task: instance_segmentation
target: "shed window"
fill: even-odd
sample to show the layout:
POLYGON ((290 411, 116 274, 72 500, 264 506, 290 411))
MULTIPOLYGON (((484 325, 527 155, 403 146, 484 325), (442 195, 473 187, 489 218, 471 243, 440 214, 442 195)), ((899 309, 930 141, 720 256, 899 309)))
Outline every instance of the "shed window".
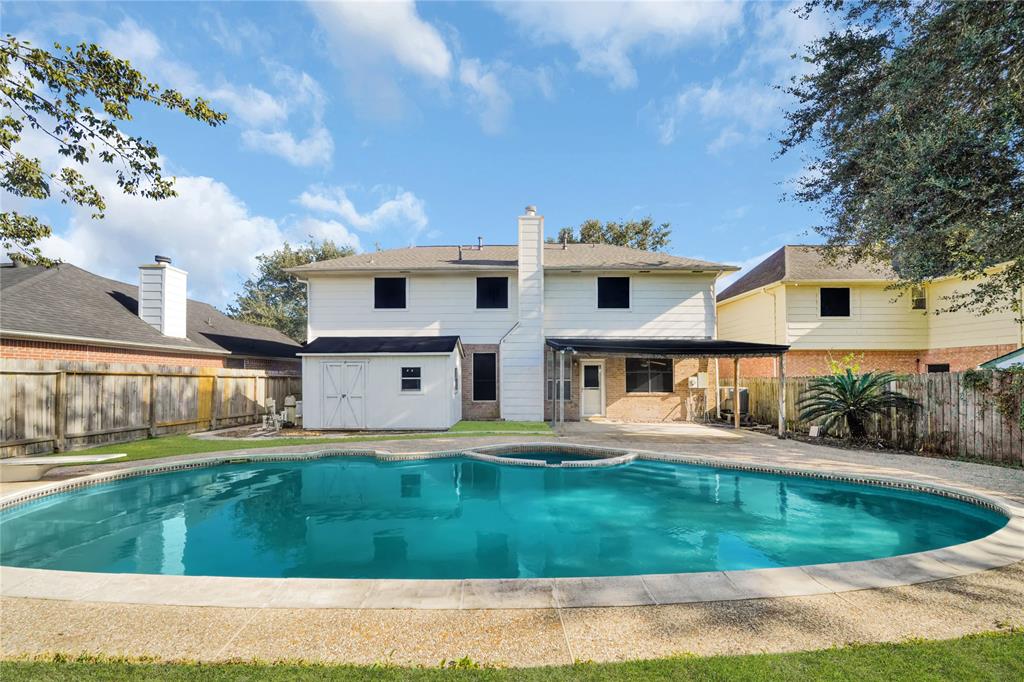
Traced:
POLYGON ((401 391, 406 392, 417 392, 421 390, 421 367, 401 367, 401 391))
POLYGON ((481 309, 508 309, 508 292, 509 288, 508 277, 477 277, 476 282, 476 308, 481 309))
POLYGON ((497 397, 497 370, 495 353, 473 353, 473 401, 495 401, 497 397))
POLYGON ((927 310, 927 299, 924 287, 916 286, 911 288, 911 308, 914 310, 927 310))
POLYGON ((668 393, 673 391, 673 365, 671 360, 655 360, 640 358, 627 358, 625 362, 626 366, 626 393, 668 393))
POLYGON ((822 287, 820 290, 820 317, 850 317, 850 290, 848 287, 836 288, 822 287))
POLYGON ((597 277, 598 308, 626 309, 630 308, 630 277, 597 277))
POLYGON ((406 309, 406 300, 407 280, 403 277, 379 277, 374 279, 374 309, 406 309))

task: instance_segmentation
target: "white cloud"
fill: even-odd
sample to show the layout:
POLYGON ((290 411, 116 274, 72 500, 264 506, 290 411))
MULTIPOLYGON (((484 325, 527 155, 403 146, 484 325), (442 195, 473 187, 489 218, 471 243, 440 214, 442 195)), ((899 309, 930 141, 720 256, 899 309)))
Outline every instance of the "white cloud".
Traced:
POLYGON ((709 154, 718 154, 738 144, 764 142, 769 132, 783 124, 783 113, 789 97, 775 86, 785 85, 792 76, 805 72, 809 68, 802 60, 790 58, 807 44, 827 32, 827 24, 820 13, 812 13, 808 19, 801 19, 794 12, 802 3, 796 2, 785 5, 763 3, 752 5, 747 15, 753 37, 732 73, 706 84, 690 83, 675 95, 647 105, 640 113, 640 118, 648 122, 654 130, 660 143, 671 144, 677 139, 680 131, 697 123, 717 132, 706 148, 709 154))
POLYGON ((244 202, 232 193, 226 185, 209 177, 178 177, 175 186, 179 196, 158 202, 122 193, 107 173, 97 184, 107 202, 106 218, 92 220, 87 209, 75 208, 68 229, 45 240, 40 245, 44 252, 100 274, 131 282, 137 278, 137 266, 157 253, 171 256, 176 264, 189 272, 189 287, 191 295, 216 305, 222 305, 230 300, 240 281, 254 270, 256 254, 279 247, 283 237, 275 220, 252 214, 244 202))
POLYGON ((331 162, 334 150, 333 138, 324 126, 315 126, 306 137, 296 138, 291 132, 284 130, 264 131, 253 129, 244 131, 242 135, 243 144, 249 149, 269 153, 280 157, 295 166, 303 167, 327 165, 331 162))
POLYGON ((548 44, 567 44, 577 53, 579 70, 611 78, 614 88, 628 88, 636 85, 637 75, 630 54, 640 51, 654 52, 674 50, 691 40, 707 39, 720 40, 742 19, 742 6, 735 2, 523 2, 496 4, 497 10, 518 25, 526 37, 548 44))
POLYGON ((403 73, 411 73, 432 86, 444 87, 451 77, 453 57, 438 29, 420 17, 413 0, 398 0, 390 2, 311 2, 307 5, 323 30, 328 53, 344 73, 348 92, 354 103, 376 116, 397 117, 405 106, 405 84, 402 80, 403 73))
POLYGON ((344 187, 318 185, 310 188, 297 198, 297 202, 305 208, 315 212, 334 215, 341 219, 344 226, 371 233, 386 231, 402 232, 411 240, 424 231, 428 224, 424 202, 411 192, 400 189, 395 190, 375 208, 367 212, 360 212, 348 195, 348 191, 344 187))
POLYGON ((260 126, 280 124, 286 120, 288 115, 288 105, 282 100, 274 97, 265 91, 251 85, 241 86, 235 86, 228 84, 224 84, 206 93, 211 99, 227 107, 230 111, 232 116, 239 119, 249 126, 260 126))
POLYGON ((294 234, 302 236, 299 238, 312 237, 318 239, 329 239, 339 246, 348 246, 359 252, 362 248, 359 237, 347 229, 345 225, 335 220, 323 220, 311 217, 304 217, 290 226, 289 231, 294 234))
POLYGON ((496 72, 475 59, 467 59, 460 62, 459 81, 471 91, 470 101, 478 111, 482 130, 488 134, 496 134, 502 132, 505 128, 512 104, 512 99, 500 81, 496 72))

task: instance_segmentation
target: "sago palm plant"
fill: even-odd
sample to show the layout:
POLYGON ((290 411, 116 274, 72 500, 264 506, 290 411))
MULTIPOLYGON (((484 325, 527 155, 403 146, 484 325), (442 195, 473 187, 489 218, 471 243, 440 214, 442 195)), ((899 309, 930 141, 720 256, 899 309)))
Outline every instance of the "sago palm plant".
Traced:
POLYGON ((813 379, 797 403, 802 421, 822 420, 820 424, 825 434, 844 421, 853 439, 863 439, 867 436, 865 424, 869 416, 882 413, 890 408, 914 408, 919 404, 905 395, 889 389, 889 383, 899 378, 894 372, 869 372, 858 375, 848 368, 845 372, 813 379))

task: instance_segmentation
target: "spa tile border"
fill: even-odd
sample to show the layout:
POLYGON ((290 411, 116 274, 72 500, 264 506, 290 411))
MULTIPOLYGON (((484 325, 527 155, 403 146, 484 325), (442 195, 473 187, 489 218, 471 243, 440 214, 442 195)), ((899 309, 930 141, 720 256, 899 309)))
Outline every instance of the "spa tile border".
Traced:
POLYGON ((581 457, 562 466, 615 466, 639 459, 743 471, 821 479, 929 493, 974 504, 1007 516, 1007 524, 992 534, 970 542, 929 551, 865 561, 778 568, 688 573, 572 578, 435 580, 388 580, 220 577, 90 573, 0 566, 0 592, 2 596, 99 602, 221 607, 312 608, 512 609, 635 606, 825 594, 920 583, 961 576, 1024 561, 1024 509, 994 497, 949 486, 891 477, 751 463, 720 458, 705 458, 652 451, 535 442, 503 444, 469 449, 400 454, 366 449, 328 449, 303 452, 214 456, 174 463, 143 465, 88 475, 0 498, 0 511, 46 496, 133 477, 227 464, 313 460, 328 457, 374 457, 383 462, 405 463, 422 460, 462 457, 512 466, 552 466, 545 463, 508 456, 543 449, 581 457))

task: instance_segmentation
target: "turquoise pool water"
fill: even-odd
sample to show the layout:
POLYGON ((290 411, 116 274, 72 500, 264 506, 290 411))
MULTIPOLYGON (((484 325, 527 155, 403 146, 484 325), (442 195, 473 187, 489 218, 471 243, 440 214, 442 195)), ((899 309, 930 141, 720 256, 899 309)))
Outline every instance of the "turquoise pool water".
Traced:
POLYGON ((0 564, 80 571, 232 576, 348 578, 509 578, 614 575, 758 568, 869 559, 932 549, 983 537, 1006 524, 1004 516, 969 504, 927 494, 819 480, 645 461, 607 468, 575 469, 499 465, 468 459, 439 459, 405 463, 379 463, 371 458, 336 457, 310 461, 242 463, 131 478, 44 498, 0 513, 0 564))

